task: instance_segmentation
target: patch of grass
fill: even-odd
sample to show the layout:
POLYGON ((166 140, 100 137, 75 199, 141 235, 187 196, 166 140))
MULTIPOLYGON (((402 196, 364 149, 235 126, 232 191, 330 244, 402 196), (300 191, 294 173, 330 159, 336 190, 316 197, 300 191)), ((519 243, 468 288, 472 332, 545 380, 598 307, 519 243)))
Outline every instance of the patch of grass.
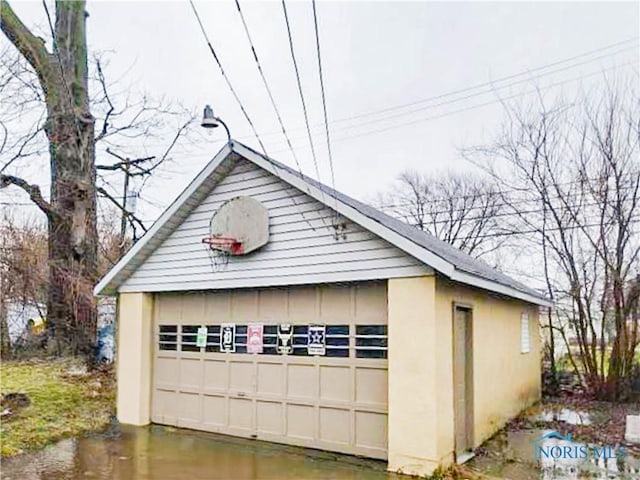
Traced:
POLYGON ((483 477, 462 465, 453 465, 445 469, 439 468, 435 470, 431 476, 427 477, 427 480, 481 480, 483 477))
POLYGON ((107 426, 115 409, 115 386, 113 376, 110 372, 79 374, 70 374, 71 371, 79 369, 80 364, 77 360, 63 359, 64 360, 18 362, 3 361, 0 367, 0 387, 3 393, 14 392, 25 392, 32 402, 28 407, 18 411, 0 424, 0 452, 2 456, 12 456, 27 450, 39 448, 60 439, 102 429, 107 426))

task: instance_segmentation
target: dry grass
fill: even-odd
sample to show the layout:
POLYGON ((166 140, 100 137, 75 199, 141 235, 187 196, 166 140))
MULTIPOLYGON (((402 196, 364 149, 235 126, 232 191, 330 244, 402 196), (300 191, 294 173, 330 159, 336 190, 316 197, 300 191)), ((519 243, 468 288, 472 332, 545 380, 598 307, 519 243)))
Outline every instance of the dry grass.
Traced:
POLYGON ((111 372, 77 374, 81 369, 81 365, 76 359, 18 362, 3 361, 0 367, 0 387, 3 393, 14 392, 24 392, 30 397, 31 404, 0 423, 1 456, 12 456, 27 450, 39 448, 60 439, 102 429, 108 424, 115 409, 115 384, 111 372))

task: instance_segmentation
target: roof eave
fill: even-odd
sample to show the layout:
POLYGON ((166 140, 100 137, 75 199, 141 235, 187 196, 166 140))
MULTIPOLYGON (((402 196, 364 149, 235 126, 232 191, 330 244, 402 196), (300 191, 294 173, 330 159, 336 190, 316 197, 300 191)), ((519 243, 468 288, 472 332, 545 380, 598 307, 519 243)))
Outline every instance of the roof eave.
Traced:
MULTIPOLYGON (((203 183, 233 151, 231 144, 226 144, 189 184, 167 209, 162 214, 140 240, 133 245, 130 249, 95 286, 93 291, 96 296, 113 294, 117 292, 117 288, 125 281, 128 276, 120 281, 117 278, 125 269, 129 263, 142 253, 144 249, 150 246, 149 244, 154 241, 161 242, 156 237, 157 235, 177 213, 185 203, 196 191, 203 183)), ((134 270, 140 265, 136 265, 132 268, 134 270)))
POLYGON ((506 285, 476 276, 456 269, 454 273, 450 278, 455 281, 500 294, 510 297, 522 300, 526 302, 541 306, 552 307, 553 303, 541 295, 540 296, 531 294, 506 285))

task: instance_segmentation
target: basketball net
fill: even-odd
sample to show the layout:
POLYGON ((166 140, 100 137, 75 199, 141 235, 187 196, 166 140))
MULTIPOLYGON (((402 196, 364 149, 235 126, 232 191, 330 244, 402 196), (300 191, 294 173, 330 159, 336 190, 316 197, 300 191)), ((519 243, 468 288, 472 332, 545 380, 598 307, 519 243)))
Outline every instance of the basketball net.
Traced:
POLYGON ((213 272, 218 272, 226 270, 229 261, 230 253, 229 251, 217 249, 214 248, 210 245, 205 244, 206 251, 207 250, 213 272))
POLYGON ((217 272, 225 270, 229 262, 232 251, 240 245, 240 243, 237 239, 229 237, 225 237, 218 235, 212 235, 202 240, 203 243, 207 249, 213 271, 217 272))

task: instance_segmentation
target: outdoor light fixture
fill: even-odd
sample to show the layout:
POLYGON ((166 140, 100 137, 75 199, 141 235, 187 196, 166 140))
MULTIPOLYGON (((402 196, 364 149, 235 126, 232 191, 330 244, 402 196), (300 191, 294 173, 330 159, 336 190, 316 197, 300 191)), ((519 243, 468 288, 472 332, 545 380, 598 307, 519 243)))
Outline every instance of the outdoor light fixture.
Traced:
POLYGON ((219 127, 221 125, 223 126, 227 134, 229 144, 231 142, 231 138, 229 129, 225 123, 220 118, 215 116, 212 108, 207 104, 204 109, 202 122, 201 125, 203 128, 212 129, 219 127))

